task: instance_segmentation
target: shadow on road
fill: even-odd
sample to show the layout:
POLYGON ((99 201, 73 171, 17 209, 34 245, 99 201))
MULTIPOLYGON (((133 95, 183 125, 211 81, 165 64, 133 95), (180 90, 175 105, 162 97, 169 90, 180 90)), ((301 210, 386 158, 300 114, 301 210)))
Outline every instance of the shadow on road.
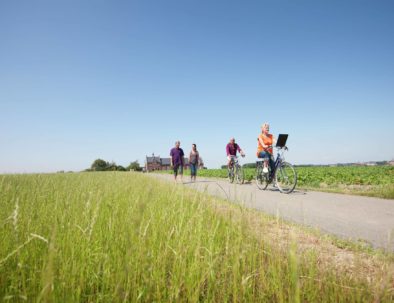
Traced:
POLYGON ((304 191, 295 190, 290 194, 297 195, 305 195, 308 193, 304 191))
POLYGON ((194 182, 188 181, 181 183, 183 184, 190 184, 205 183, 213 183, 216 181, 204 180, 198 180, 194 182))
MULTIPOLYGON (((305 191, 295 190, 292 192, 288 194, 291 195, 306 195, 307 193, 305 191)), ((278 188, 274 188, 270 187, 272 188, 267 188, 266 190, 262 190, 265 191, 276 192, 280 193, 279 189, 278 188)))

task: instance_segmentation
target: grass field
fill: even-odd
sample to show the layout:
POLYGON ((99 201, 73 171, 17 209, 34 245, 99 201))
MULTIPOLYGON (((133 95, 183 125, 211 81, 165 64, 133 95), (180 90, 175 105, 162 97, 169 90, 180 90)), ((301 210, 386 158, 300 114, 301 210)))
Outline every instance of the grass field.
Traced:
POLYGON ((182 186, 163 183, 138 173, 108 173, 93 173, 36 175, 14 175, 0 176, 0 236, 2 240, 0 247, 0 300, 7 302, 199 302, 392 302, 394 298, 393 279, 393 259, 378 252, 367 254, 357 251, 341 250, 328 241, 301 232, 297 229, 253 211, 195 192, 182 186))
MULTIPOLYGON (((384 198, 394 199, 394 166, 349 166, 345 167, 296 167, 298 178, 297 188, 309 189, 314 190, 372 196, 384 198)), ((198 171, 199 176, 208 177, 227 178, 227 169, 208 169, 198 171)), ((244 169, 245 175, 245 179, 249 181, 254 180, 255 176, 255 169, 249 168, 244 169)), ((188 169, 184 173, 189 174, 188 169)))

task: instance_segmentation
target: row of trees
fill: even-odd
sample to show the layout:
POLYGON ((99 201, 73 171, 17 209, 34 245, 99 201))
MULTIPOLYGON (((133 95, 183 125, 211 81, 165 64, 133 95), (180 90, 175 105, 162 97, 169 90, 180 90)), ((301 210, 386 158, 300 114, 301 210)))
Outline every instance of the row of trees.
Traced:
POLYGON ((101 159, 96 159, 92 164, 90 168, 85 170, 88 171, 131 171, 129 170, 138 171, 142 171, 142 167, 139 165, 138 161, 131 162, 127 167, 124 167, 120 165, 118 165, 114 162, 111 162, 111 163, 101 159))

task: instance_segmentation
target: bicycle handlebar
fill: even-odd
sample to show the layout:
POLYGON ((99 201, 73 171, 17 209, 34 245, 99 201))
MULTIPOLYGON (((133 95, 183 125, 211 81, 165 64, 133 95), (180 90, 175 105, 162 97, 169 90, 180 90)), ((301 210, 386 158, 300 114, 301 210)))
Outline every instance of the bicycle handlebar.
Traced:
MULTIPOLYGON (((232 159, 237 159, 240 157, 236 155, 234 155, 236 156, 232 155, 227 156, 230 157, 232 159)), ((245 157, 245 154, 244 154, 242 155, 241 156, 241 157, 245 157)))
POLYGON ((275 146, 269 145, 271 146, 266 147, 266 149, 269 149, 275 147, 277 149, 282 149, 283 147, 284 150, 288 150, 288 147, 286 146, 281 147, 275 146))

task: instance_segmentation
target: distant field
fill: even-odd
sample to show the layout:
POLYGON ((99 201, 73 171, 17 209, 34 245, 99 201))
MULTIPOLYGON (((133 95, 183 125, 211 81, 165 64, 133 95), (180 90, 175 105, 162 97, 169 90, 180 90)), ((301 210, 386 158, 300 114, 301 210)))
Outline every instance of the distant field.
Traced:
POLYGON ((321 239, 306 235, 298 236, 295 229, 263 215, 175 185, 166 184, 137 173, 104 172, 94 173, 40 175, 14 175, 0 176, 0 300, 7 302, 232 302, 392 302, 394 295, 392 287, 392 261, 380 258, 379 254, 365 255, 339 249, 321 239))
MULTIPOLYGON (((296 167, 298 178, 297 188, 346 193, 371 196, 394 199, 394 166, 350 166, 346 167, 296 167)), ((227 178, 227 169, 209 169, 207 170, 199 170, 197 175, 205 177, 210 177, 227 178)), ((244 170, 245 172, 246 181, 255 179, 255 169, 248 168, 244 170)), ((186 170, 186 174, 190 173, 186 170)))

